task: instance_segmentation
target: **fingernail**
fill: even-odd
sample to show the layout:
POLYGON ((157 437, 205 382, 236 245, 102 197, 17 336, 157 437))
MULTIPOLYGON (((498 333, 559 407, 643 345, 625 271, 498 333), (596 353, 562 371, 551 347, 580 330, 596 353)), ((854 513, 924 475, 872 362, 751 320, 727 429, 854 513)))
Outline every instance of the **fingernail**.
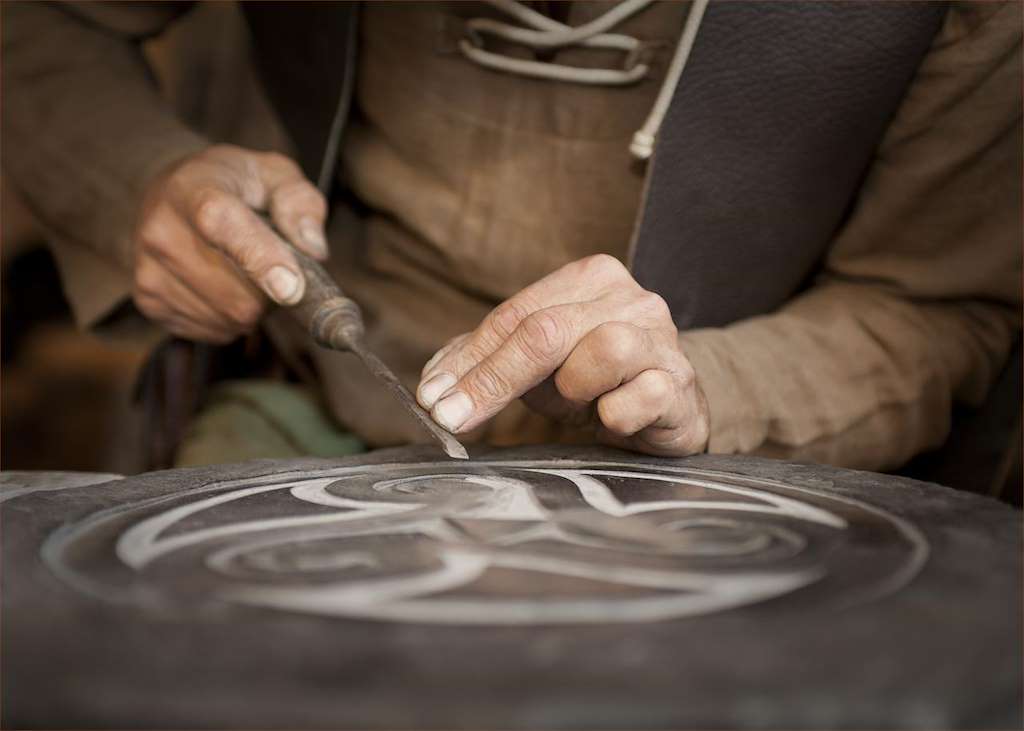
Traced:
POLYGON ((468 395, 460 391, 443 398, 433 409, 432 414, 435 420, 451 432, 456 432, 471 416, 473 408, 472 402, 468 395))
POLYGON ((457 380, 452 374, 446 373, 441 373, 429 379, 420 386, 419 393, 421 403, 425 408, 430 409, 441 395, 455 384, 457 380))
POLYGON ((303 217, 299 223, 299 230, 304 243, 316 252, 321 256, 326 258, 328 254, 327 243, 323 232, 320 226, 315 220, 310 217, 303 217))
POLYGON ((271 297, 280 304, 294 304, 301 299, 301 281, 295 273, 283 266, 276 266, 270 270, 264 279, 264 285, 271 297))

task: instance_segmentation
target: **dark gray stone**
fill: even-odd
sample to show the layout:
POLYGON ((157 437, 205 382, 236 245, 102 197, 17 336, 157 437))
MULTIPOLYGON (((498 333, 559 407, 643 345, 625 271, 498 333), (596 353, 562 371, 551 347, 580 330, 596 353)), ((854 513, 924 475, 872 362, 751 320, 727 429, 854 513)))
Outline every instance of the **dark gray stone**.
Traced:
POLYGON ((680 460, 653 459, 609 450, 540 448, 474 453, 471 463, 442 461, 434 449, 389 450, 346 460, 271 461, 153 473, 100 484, 17 494, 2 505, 2 722, 4 727, 359 728, 972 727, 1021 726, 1021 514, 995 501, 904 478, 751 458, 702 456, 680 460), (407 579, 440 576, 452 556, 483 569, 468 580, 413 588, 407 579), (598 488, 573 481, 586 466, 634 472, 634 477, 595 476, 598 488), (328 584, 343 590, 315 606, 300 604, 328 584), (530 505, 495 504, 525 494, 509 478, 530 483, 530 505), (384 579, 405 597, 358 591, 384 579), (375 503, 356 517, 337 520, 355 501, 375 503), (313 491, 295 496, 282 486, 298 481, 313 491), (166 526, 146 532, 155 517, 166 516, 166 526), (282 522, 237 528, 244 522, 270 519, 282 522), (336 471, 318 487, 308 480, 336 471), (222 499, 197 511, 199 500, 222 499))

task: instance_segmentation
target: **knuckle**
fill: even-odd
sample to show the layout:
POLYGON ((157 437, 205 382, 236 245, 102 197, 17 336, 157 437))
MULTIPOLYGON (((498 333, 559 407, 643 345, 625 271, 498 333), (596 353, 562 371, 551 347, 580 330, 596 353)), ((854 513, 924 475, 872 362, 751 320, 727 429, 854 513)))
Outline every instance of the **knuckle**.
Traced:
POLYGON ((571 402, 580 402, 584 401, 585 385, 580 377, 578 373, 572 372, 565 368, 561 368, 556 373, 553 379, 556 391, 565 399, 571 402))
POLYGON ((534 313, 523 319, 516 331, 519 346, 521 350, 533 363, 546 363, 560 354, 564 347, 567 337, 566 329, 561 319, 552 312, 543 310, 534 313))
POLYGON ((670 309, 663 297, 653 291, 643 290, 637 299, 637 307, 641 313, 650 318, 659 321, 666 321, 671 322, 672 318, 670 309))
POLYGON ((138 228, 136 237, 137 245, 146 250, 153 251, 163 251, 167 246, 167 240, 166 229, 160 220, 158 216, 153 215, 148 217, 142 221, 138 228))
POLYGON ((674 387, 671 376, 663 371, 650 370, 645 372, 640 376, 641 382, 640 384, 644 391, 649 401, 653 403, 661 403, 673 397, 674 387))
POLYGON ((529 315, 529 311, 520 303, 513 300, 507 300, 494 309, 491 315, 491 329, 503 340, 511 336, 519 326, 529 315))
POLYGON ((637 344, 637 330, 625 323, 610 322, 599 325, 590 336, 591 344, 591 354, 595 361, 606 363, 613 368, 629 365, 636 357, 637 344))
POLYGON ((597 409, 599 419, 606 429, 620 436, 628 436, 635 433, 634 420, 629 412, 618 399, 603 397, 598 402, 597 409))
POLYGON ((477 403, 498 403, 509 393, 511 387, 506 378, 493 367, 487 364, 481 364, 474 371, 467 385, 477 403))
POLYGON ((605 253, 600 253, 586 257, 579 261, 581 268, 581 273, 585 276, 592 276, 602 280, 613 279, 626 275, 628 276, 628 271, 621 261, 615 257, 605 253))
POLYGON ((205 189, 196 195, 193 211, 193 215, 196 226, 203 235, 209 238, 218 238, 232 222, 236 215, 234 201, 228 193, 215 189, 205 189))

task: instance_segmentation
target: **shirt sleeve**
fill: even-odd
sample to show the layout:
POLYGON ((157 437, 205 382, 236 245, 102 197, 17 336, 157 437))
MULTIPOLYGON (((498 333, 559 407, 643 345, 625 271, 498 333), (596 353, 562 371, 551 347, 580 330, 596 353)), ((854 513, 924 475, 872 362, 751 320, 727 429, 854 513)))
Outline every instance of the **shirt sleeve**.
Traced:
POLYGON ((679 337, 708 399, 711 416, 710 452, 750 452, 869 469, 885 469, 900 465, 916 453, 942 444, 949 431, 953 401, 979 405, 997 376, 1021 328, 1021 153, 1021 3, 963 3, 951 5, 945 22, 880 145, 848 221, 838 235, 813 286, 776 312, 721 328, 683 332, 679 337))
POLYGON ((162 31, 186 6, 180 3, 76 3, 4 2, 2 7, 4 104, 2 114, 4 176, 20 191, 47 232, 72 309, 80 325, 91 326, 126 300, 131 290, 131 234, 143 184, 165 166, 208 145, 207 141, 184 125, 161 98, 141 52, 140 42, 162 31))

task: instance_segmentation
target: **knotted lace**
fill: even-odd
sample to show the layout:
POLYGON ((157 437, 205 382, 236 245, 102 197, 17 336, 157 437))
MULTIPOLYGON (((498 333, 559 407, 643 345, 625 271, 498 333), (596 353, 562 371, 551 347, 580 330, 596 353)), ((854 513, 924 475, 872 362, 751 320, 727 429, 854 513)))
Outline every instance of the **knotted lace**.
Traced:
MULTIPOLYGON (((654 0, 624 0, 596 19, 576 27, 566 25, 533 10, 513 0, 485 0, 489 4, 527 27, 519 26, 488 18, 473 18, 466 22, 466 38, 460 39, 459 48, 467 59, 489 69, 535 78, 575 83, 610 86, 632 84, 645 77, 650 67, 638 59, 642 41, 628 34, 607 32, 650 5, 654 0), (618 51, 624 54, 622 68, 583 68, 543 61, 514 58, 487 50, 483 39, 488 35, 520 44, 533 50, 550 50, 569 47, 579 47, 618 51)), ((693 0, 673 57, 654 104, 642 127, 634 134, 630 147, 632 155, 646 160, 652 154, 656 137, 695 41, 698 30, 709 0, 693 0)))

